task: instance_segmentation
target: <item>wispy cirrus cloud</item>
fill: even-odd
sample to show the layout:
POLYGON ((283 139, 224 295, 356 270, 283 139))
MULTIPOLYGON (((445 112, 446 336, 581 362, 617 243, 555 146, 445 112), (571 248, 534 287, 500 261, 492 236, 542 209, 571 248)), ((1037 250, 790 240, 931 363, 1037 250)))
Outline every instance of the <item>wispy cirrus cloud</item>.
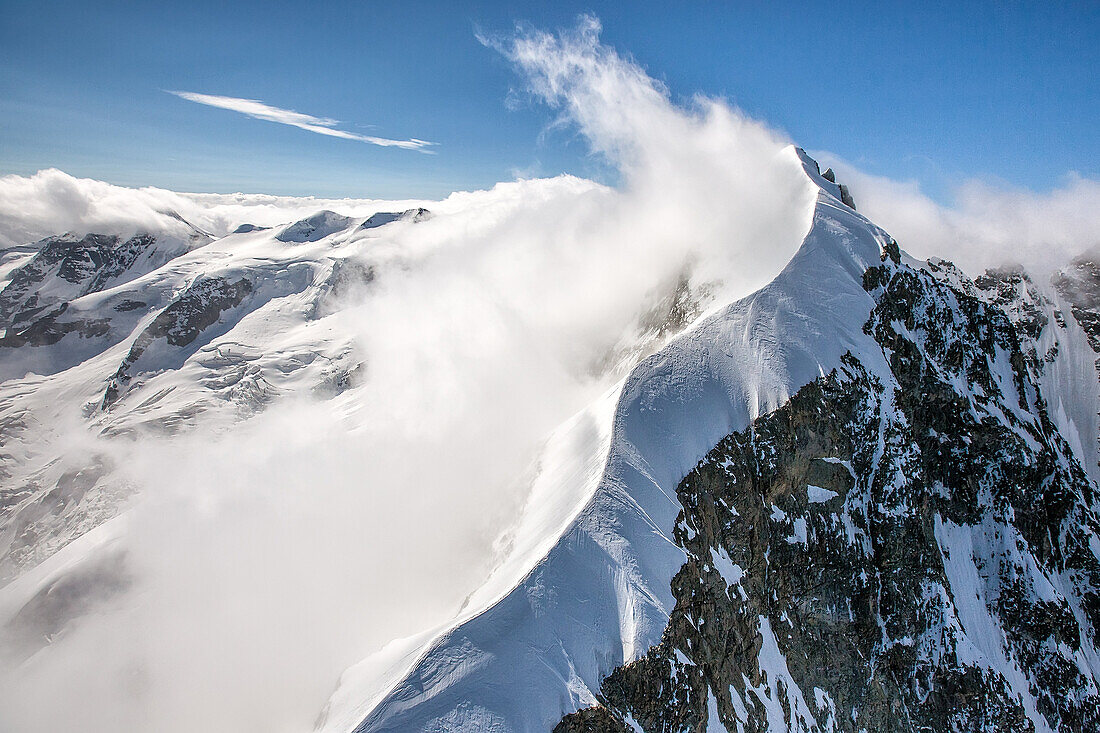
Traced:
POLYGON ((432 152, 427 149, 437 143, 414 138, 401 140, 365 135, 346 131, 337 128, 339 121, 334 119, 315 116, 272 106, 257 100, 205 94, 191 92, 167 90, 172 94, 188 101, 241 113, 254 118, 292 126, 308 131, 332 137, 357 141, 384 147, 394 147, 425 152, 432 152))

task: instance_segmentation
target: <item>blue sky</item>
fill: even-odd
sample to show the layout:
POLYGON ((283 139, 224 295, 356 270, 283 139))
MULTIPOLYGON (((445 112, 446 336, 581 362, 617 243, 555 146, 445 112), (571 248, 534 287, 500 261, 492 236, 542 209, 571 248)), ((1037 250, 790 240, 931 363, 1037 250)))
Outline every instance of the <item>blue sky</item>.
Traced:
POLYGON ((308 4, 235 2, 143 3, 31 2, 0 0, 0 173, 27 174, 46 167, 125 185, 151 185, 189 191, 237 191, 333 196, 434 197, 524 175, 604 176, 604 168, 569 129, 546 130, 555 113, 510 94, 523 85, 502 56, 478 43, 475 32, 508 33, 519 20, 550 30, 573 25, 579 12, 592 12, 603 21, 603 41, 630 55, 682 100, 697 92, 720 96, 784 132, 808 149, 833 151, 870 173, 917 181, 937 199, 966 179, 977 178, 1004 186, 1045 190, 1062 182, 1069 171, 1100 178, 1100 50, 1100 3, 921 3, 915 11, 900 3, 787 5, 696 1, 676 3, 330 2, 308 4), (362 136, 433 141, 432 154, 324 135, 185 100, 167 90, 250 99, 332 121, 331 128, 362 136))

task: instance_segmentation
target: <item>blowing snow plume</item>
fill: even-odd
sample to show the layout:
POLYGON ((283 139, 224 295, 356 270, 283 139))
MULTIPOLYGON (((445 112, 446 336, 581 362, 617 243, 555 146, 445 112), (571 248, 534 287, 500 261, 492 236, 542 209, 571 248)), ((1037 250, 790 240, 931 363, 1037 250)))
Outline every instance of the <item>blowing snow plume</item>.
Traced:
POLYGON ((687 108, 670 103, 669 90, 640 67, 599 42, 600 25, 596 17, 584 16, 574 30, 557 35, 529 29, 510 39, 481 38, 482 42, 500 50, 522 72, 531 95, 563 113, 563 124, 575 124, 594 152, 609 161, 623 176, 621 208, 661 233, 654 240, 673 257, 687 255, 699 260, 699 279, 714 278, 730 285, 729 293, 743 293, 765 283, 789 258, 799 236, 807 230, 812 198, 793 159, 780 159, 786 138, 721 101, 697 94, 687 108), (782 242, 786 245, 773 251, 770 242, 782 242))
MULTIPOLYGON (((248 295, 174 363, 163 356, 108 410, 100 409, 104 384, 128 354, 130 339, 108 344, 75 366, 2 384, 4 404, 18 406, 23 427, 11 444, 25 483, 96 462, 112 486, 131 487, 134 496, 87 518, 87 532, 24 570, 0 592, 5 633, 38 639, 7 646, 0 696, 0 726, 15 730, 308 731, 344 669, 391 641, 445 625, 493 569, 525 544, 514 525, 538 471, 541 445, 551 430, 614 386, 636 358, 689 324, 697 313, 769 281, 795 250, 810 223, 814 194, 781 136, 717 100, 697 96, 684 108, 634 62, 599 43, 599 22, 584 17, 575 29, 556 35, 530 30, 488 42, 515 65, 529 93, 559 111, 621 175, 615 189, 572 177, 512 182, 426 204, 432 219, 366 230, 351 227, 317 242, 280 243, 274 230, 231 235, 190 253, 141 281, 147 292, 179 293, 198 277, 250 282, 248 295), (117 567, 118 590, 104 599, 73 593, 47 637, 10 620, 78 569, 117 567), (361 273, 352 287, 335 287, 342 273, 361 273)), ((287 224, 302 214, 300 202, 265 200, 262 224, 284 205, 287 224)), ((343 215, 369 214, 363 202, 325 202, 343 215)), ((177 200, 200 222, 208 198, 177 200)), ((152 212, 166 192, 135 192, 152 212)), ((227 232, 225 210, 210 218, 227 232)), ((372 211, 402 210, 380 202, 372 211)))

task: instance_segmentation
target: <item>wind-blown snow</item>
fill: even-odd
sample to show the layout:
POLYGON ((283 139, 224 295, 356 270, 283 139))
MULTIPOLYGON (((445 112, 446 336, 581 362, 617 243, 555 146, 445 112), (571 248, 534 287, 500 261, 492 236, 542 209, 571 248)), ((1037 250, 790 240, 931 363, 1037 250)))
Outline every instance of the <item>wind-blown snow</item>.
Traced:
POLYGON ((916 181, 897 181, 868 173, 830 153, 813 153, 821 163, 835 167, 840 177, 850 186, 862 212, 889 231, 906 250, 919 257, 946 257, 974 276, 986 268, 1022 263, 1036 278, 1043 279, 1098 243, 1100 224, 1100 181, 1068 171, 1061 184, 1045 192, 1009 188, 978 179, 968 180, 953 188, 948 202, 937 201, 924 192, 916 181))

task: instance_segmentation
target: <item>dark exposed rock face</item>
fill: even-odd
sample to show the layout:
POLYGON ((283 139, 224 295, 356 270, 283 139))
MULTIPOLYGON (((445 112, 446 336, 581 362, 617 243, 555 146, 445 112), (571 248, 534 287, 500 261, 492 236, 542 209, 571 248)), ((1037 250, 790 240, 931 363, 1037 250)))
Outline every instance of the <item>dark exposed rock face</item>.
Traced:
POLYGON ((190 286, 184 294, 162 311, 146 330, 135 346, 143 349, 150 340, 163 337, 171 346, 185 346, 191 343, 202 330, 216 322, 222 311, 239 305, 252 289, 251 284, 245 277, 232 282, 224 278, 214 277, 200 279, 190 286))
POLYGON ((102 403, 104 409, 109 408, 118 398, 132 379, 132 368, 151 346, 162 339, 171 347, 185 347, 191 344, 201 332, 218 321, 222 312, 240 305, 252 290, 251 282, 244 277, 232 282, 222 277, 204 277, 198 279, 180 296, 162 311, 144 331, 136 338, 127 356, 108 384, 102 403))
POLYGON ((625 724, 605 707, 593 707, 580 710, 562 719, 553 729, 553 733, 630 733, 625 724))
POLYGON ((126 273, 141 255, 156 243, 157 237, 143 233, 125 240, 115 235, 89 234, 80 239, 67 235, 53 237, 43 240, 41 249, 28 263, 18 269, 0 295, 0 326, 29 322, 45 310, 77 297, 102 290, 112 281, 126 273), (40 289, 55 278, 68 285, 40 293, 40 289))
POLYGON ((1048 300, 1039 290, 1026 272, 1017 266, 988 270, 974 280, 975 289, 984 294, 986 300, 1006 312, 1020 336, 1032 340, 1037 340, 1048 323, 1048 319, 1044 311, 1044 306, 1051 305, 1048 300))
POLYGON ((120 312, 126 312, 143 309, 147 307, 147 303, 139 301, 128 299, 117 304, 114 308, 115 311, 120 312))
POLYGON ((837 185, 842 203, 854 210, 857 209, 854 200, 847 185, 843 184, 837 184, 835 173, 831 167, 826 170, 820 175, 826 180, 837 185))
POLYGON ((841 200, 845 205, 854 210, 856 209, 856 205, 847 185, 843 184, 838 184, 841 200))
MULTIPOLYGON (((111 335, 112 323, 109 317, 75 317, 69 305, 78 298, 105 290, 133 279, 163 264, 174 257, 210 239, 209 235, 196 231, 188 240, 163 242, 152 234, 140 234, 124 240, 116 235, 90 234, 79 238, 69 234, 45 239, 37 244, 38 251, 29 261, 14 272, 11 279, 0 292, 0 347, 45 346, 56 344, 71 333, 84 338, 98 338, 111 335)), ((143 301, 127 300, 114 307, 118 313, 147 307, 143 301)))
POLYGON ((110 329, 109 318, 90 318, 59 321, 58 318, 68 310, 68 302, 62 304, 54 310, 39 317, 26 327, 19 329, 9 328, 0 341, 0 347, 40 346, 55 344, 70 333, 76 333, 86 338, 91 338, 106 335, 110 329))
POLYGON ((1035 370, 1043 363, 1020 349, 1041 321, 1026 303, 1010 315, 990 302, 1000 292, 1009 311, 1025 281, 1002 272, 974 285, 946 268, 927 273, 903 266, 894 245, 881 266, 865 273, 865 286, 877 303, 864 330, 882 347, 890 372, 876 375, 850 353, 839 368, 801 389, 786 405, 719 443, 677 488, 682 507, 674 538, 689 558, 671 582, 676 603, 661 643, 640 659, 615 669, 602 683, 600 705, 566 716, 554 731, 620 731, 627 722, 647 731, 702 731, 718 720, 728 731, 806 731, 1035 730, 1036 719, 1058 731, 1100 730, 1096 633, 1100 626, 1100 563, 1097 559, 1097 499, 1092 484, 1048 417, 1035 370))

